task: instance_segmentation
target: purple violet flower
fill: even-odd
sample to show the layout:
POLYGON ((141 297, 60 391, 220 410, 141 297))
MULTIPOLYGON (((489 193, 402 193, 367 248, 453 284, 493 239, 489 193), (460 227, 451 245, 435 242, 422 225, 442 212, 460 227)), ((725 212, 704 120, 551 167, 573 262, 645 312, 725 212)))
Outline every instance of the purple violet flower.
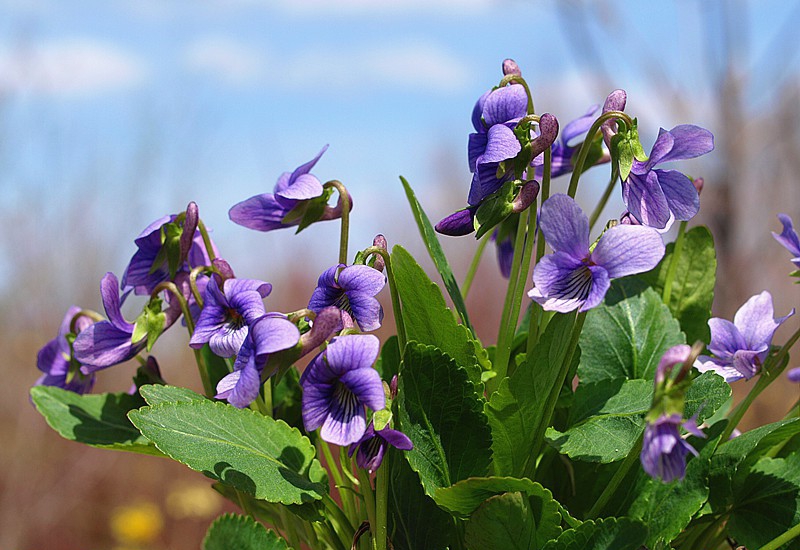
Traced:
MULTIPOLYGON (((134 330, 134 324, 128 322, 122 317, 121 306, 130 291, 120 297, 118 280, 114 274, 109 272, 101 280, 101 294, 103 304, 108 320, 95 323, 82 330, 77 336, 73 344, 75 358, 82 364, 81 371, 86 374, 126 361, 136 356, 145 347, 147 340, 146 336, 137 342, 131 342, 134 330)), ((164 329, 168 328, 180 315, 179 308, 171 306, 168 310, 164 329)))
MULTIPOLYGON (((309 200, 322 196, 324 192, 324 188, 317 177, 309 173, 327 149, 329 145, 325 145, 319 153, 310 161, 296 168, 292 173, 284 172, 279 178, 272 193, 265 193, 256 195, 234 205, 229 211, 229 218, 236 224, 252 229, 262 231, 269 231, 300 224, 300 218, 287 223, 282 220, 302 201, 309 200)), ((335 219, 341 216, 341 204, 334 208, 326 207, 321 220, 335 219)))
POLYGON ((729 383, 743 378, 749 379, 757 374, 768 354, 774 333, 779 326, 789 317, 795 313, 794 307, 785 317, 774 318, 773 301, 771 294, 766 290, 758 295, 753 296, 739 308, 734 317, 734 322, 715 317, 707 321, 711 331, 711 342, 707 348, 714 356, 701 355, 694 366, 699 372, 713 371, 720 375, 729 383))
POLYGON ((510 277, 513 261, 514 246, 512 233, 507 234, 498 241, 498 230, 495 230, 492 234, 491 238, 495 241, 496 247, 496 252, 498 264, 501 274, 504 278, 509 279, 510 277))
POLYGON ((379 301, 374 297, 385 285, 385 277, 380 271, 365 265, 350 265, 338 264, 328 269, 320 275, 317 287, 314 291, 308 305, 308 309, 318 313, 328 306, 336 306, 341 310, 343 317, 343 322, 355 321, 363 331, 371 331, 379 328, 383 317, 383 310, 379 301))
POLYGON ((358 450, 356 457, 357 465, 363 469, 367 470, 370 474, 374 472, 380 467, 388 445, 391 445, 397 449, 407 451, 413 449, 413 444, 409 438, 401 432, 387 427, 375 432, 374 425, 370 423, 361 439, 357 442, 350 445, 348 452, 348 456, 352 457, 357 448, 358 450))
POLYGON ((800 383, 800 367, 790 369, 787 373, 788 378, 791 382, 800 383))
POLYGON ((269 313, 256 320, 250 328, 237 356, 234 366, 234 371, 223 378, 217 385, 217 399, 225 399, 231 404, 238 408, 246 407, 255 400, 260 391, 262 374, 268 359, 269 354, 292 348, 298 343, 300 336, 298 328, 285 315, 277 313, 269 313))
POLYGON ((71 332, 73 321, 75 333, 79 333, 95 322, 91 318, 82 315, 75 319, 82 309, 76 306, 71 306, 65 315, 60 326, 57 336, 40 349, 37 355, 37 368, 44 373, 36 382, 35 385, 54 386, 80 394, 90 392, 95 382, 95 375, 91 373, 87 375, 81 373, 79 369, 70 367, 77 367, 77 363, 73 364, 72 349, 66 336, 71 332))
POLYGON ((300 383, 303 389, 302 404, 302 413, 305 429, 309 432, 321 428, 320 437, 327 442, 342 446, 359 442, 366 430, 365 405, 376 411, 385 408, 385 395, 379 374, 372 366, 377 358, 380 346, 378 338, 372 335, 360 334, 341 336, 333 339, 324 351, 314 358, 301 376, 300 383))
POLYGON ((792 219, 787 214, 779 214, 778 217, 783 225, 783 231, 779 234, 772 232, 773 237, 794 256, 791 261, 796 267, 800 269, 800 239, 793 227, 792 219))
POLYGON ((216 278, 212 277, 207 285, 204 300, 204 305, 190 341, 190 346, 195 349, 200 349, 206 342, 217 356, 230 357, 238 353, 248 334, 249 328, 266 313, 262 299, 270 293, 272 286, 264 281, 248 279, 225 279, 221 291, 216 278))
POLYGON ((543 257, 536 266, 533 275, 534 287, 528 295, 546 310, 568 312, 577 309, 582 312, 591 309, 601 302, 610 286, 611 279, 648 271, 656 266, 664 255, 665 247, 659 234, 651 228, 639 226, 619 225, 606 230, 599 239, 593 251, 590 251, 588 218, 573 199, 563 194, 557 194, 550 197, 541 207, 540 226, 546 240, 555 253, 543 257))
POLYGON ((681 437, 679 429, 681 425, 692 434, 701 437, 706 437, 697 427, 694 420, 683 421, 680 414, 662 414, 653 422, 649 422, 645 428, 640 458, 643 469, 649 476, 660 479, 665 483, 684 478, 686 466, 686 457, 689 452, 697 456, 697 451, 681 437))

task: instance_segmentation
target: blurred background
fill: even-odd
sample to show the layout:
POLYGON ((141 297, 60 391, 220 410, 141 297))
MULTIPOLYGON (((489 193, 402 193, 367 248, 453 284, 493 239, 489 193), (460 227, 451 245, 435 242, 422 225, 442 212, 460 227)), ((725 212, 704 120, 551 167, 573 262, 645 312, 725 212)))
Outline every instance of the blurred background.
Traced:
MULTIPOLYGON (((368 246, 377 232, 406 247, 427 267, 431 266, 414 226, 397 176, 408 178, 433 222, 464 206, 470 178, 465 155, 474 100, 500 80, 502 59, 515 58, 533 90, 538 112, 552 112, 565 124, 620 86, 628 91, 628 113, 638 118, 646 152, 661 128, 689 122, 709 129, 716 135, 716 152, 681 165, 688 174, 705 177, 700 214, 691 224, 708 224, 715 235, 719 262, 714 314, 729 318, 747 298, 767 288, 775 297, 776 315, 800 305, 800 287, 791 284, 789 254, 774 241, 768 232, 781 230, 775 214, 785 211, 800 223, 800 33, 800 2, 782 0, 710 2, 683 0, 669 2, 464 0, 121 0, 115 1, 0 0, 0 339, 5 355, 0 409, 0 549, 197 549, 210 519, 229 507, 214 497, 204 477, 167 460, 92 449, 59 439, 30 405, 26 392, 36 379, 35 352, 55 335, 64 312, 72 303, 101 311, 98 284, 106 270, 120 275, 135 249, 133 239, 153 220, 196 201, 220 251, 239 275, 273 282, 268 309, 288 312, 305 306, 319 274, 337 261, 338 222, 319 223, 295 237, 291 229, 262 235, 234 225, 227 218, 228 207, 252 195, 271 191, 277 177, 312 158, 326 143, 331 145, 313 172, 322 180, 341 179, 355 198, 350 251, 368 246)), ((468 302, 481 339, 493 344, 504 288, 493 254, 486 254, 468 302)), ((200 388, 186 348, 186 335, 175 327, 153 350, 168 382, 200 388)), ((745 425, 781 418, 800 391, 781 381, 754 408, 745 425)), ((467 237, 443 240, 457 276, 462 278, 477 243, 467 237)), ((136 367, 127 363, 100 373, 96 391, 124 391, 136 367)), ((608 171, 599 167, 583 178, 579 196, 587 210, 604 188, 608 171)), ((624 208, 617 192, 603 217, 617 217, 624 208)), ((775 337, 781 343, 799 324, 795 317, 775 337)), ((141 303, 134 299, 125 305, 130 320, 141 303)))

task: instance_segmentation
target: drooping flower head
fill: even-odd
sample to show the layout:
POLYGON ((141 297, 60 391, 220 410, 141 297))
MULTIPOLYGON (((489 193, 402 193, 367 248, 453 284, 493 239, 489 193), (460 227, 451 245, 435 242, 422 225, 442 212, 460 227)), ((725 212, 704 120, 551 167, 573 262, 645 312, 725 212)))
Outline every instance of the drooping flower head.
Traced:
POLYGON ((364 334, 335 337, 323 352, 316 356, 302 374, 300 381, 303 390, 302 403, 302 413, 305 429, 309 432, 321 427, 320 435, 325 441, 342 446, 359 442, 366 430, 366 419, 365 406, 375 411, 385 408, 385 395, 379 374, 372 366, 377 358, 380 344, 376 336, 364 334))
POLYGON ((785 214, 779 214, 778 217, 783 225, 783 231, 779 234, 772 232, 773 237, 794 256, 791 261, 800 270, 800 240, 793 226, 792 218, 785 214))
POLYGON ((231 404, 239 408, 246 407, 255 400, 259 393, 262 381, 261 377, 270 354, 295 347, 301 337, 297 326, 288 320, 285 315, 278 313, 269 313, 256 320, 250 328, 237 356, 234 366, 234 371, 226 376, 218 383, 216 399, 225 399, 231 404))
MULTIPOLYGON (((290 220, 285 220, 287 215, 305 202, 322 197, 326 191, 318 178, 310 172, 327 149, 327 144, 312 160, 298 167, 292 172, 284 172, 278 179, 273 192, 256 195, 234 205, 229 211, 229 217, 234 223, 254 230, 268 231, 301 224, 302 215, 290 220)), ((334 209, 327 206, 319 213, 319 220, 335 219, 341 216, 342 196, 334 209)), ((351 207, 353 201, 348 197, 351 207)))
POLYGON ((610 286, 611 279, 648 271, 657 265, 664 255, 665 247, 659 234, 651 228, 639 226, 619 225, 604 231, 592 252, 589 245, 589 220, 573 199, 563 194, 555 194, 541 206, 540 226, 547 242, 555 252, 546 256, 535 266, 533 277, 535 286, 528 295, 546 310, 568 312, 577 309, 582 312, 594 307, 601 302, 610 286))
POLYGON ((328 306, 335 306, 341 310, 344 322, 352 325, 352 321, 356 322, 362 331, 371 331, 379 328, 383 317, 383 310, 380 302, 374 297, 385 286, 385 277, 380 271, 365 265, 350 265, 338 264, 328 269, 320 275, 317 287, 314 291, 308 305, 308 309, 318 313, 328 306))
POLYGON ((664 414, 646 425, 645 429, 640 458, 643 469, 651 477, 660 479, 665 483, 684 478, 686 467, 686 457, 689 452, 697 456, 697 451, 681 437, 680 430, 681 425, 694 435, 705 437, 692 421, 683 421, 681 414, 664 414))
POLYGON ((409 438, 401 432, 387 427, 381 430, 376 431, 373 424, 370 423, 361 439, 357 442, 351 445, 347 452, 350 457, 358 450, 356 457, 356 461, 357 465, 371 473, 375 472, 380 466, 389 444, 390 445, 400 450, 412 450, 413 444, 409 438))
POLYGON ((204 305, 190 342, 191 348, 200 349, 206 342, 215 354, 222 357, 230 357, 238 353, 247 336, 251 326, 266 313, 263 300, 271 291, 272 286, 264 281, 248 279, 225 279, 220 290, 216 277, 212 277, 207 285, 204 300, 204 305))
POLYGON ((771 294, 766 290, 750 299, 736 311, 733 322, 719 318, 711 318, 708 322, 711 332, 711 342, 708 347, 713 356, 700 356, 695 366, 701 372, 711 371, 715 372, 730 382, 744 378, 749 379, 757 374, 768 354, 774 333, 781 324, 795 312, 794 308, 784 317, 774 318, 773 302, 771 294))
POLYGON ((74 360, 71 346, 67 335, 79 333, 95 321, 84 315, 79 315, 81 308, 72 305, 65 315, 59 328, 58 335, 41 348, 37 355, 37 368, 44 374, 36 381, 35 385, 55 386, 80 394, 90 392, 95 382, 95 377, 93 373, 86 375, 80 372, 78 363, 74 360))

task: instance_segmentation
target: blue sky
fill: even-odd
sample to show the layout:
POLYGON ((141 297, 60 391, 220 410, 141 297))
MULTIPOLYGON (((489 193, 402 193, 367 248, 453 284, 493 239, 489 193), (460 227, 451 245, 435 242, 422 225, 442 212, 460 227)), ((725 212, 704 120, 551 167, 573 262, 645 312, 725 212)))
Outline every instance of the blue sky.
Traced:
MULTIPOLYGON (((785 21, 797 20, 794 2, 735 3, 741 10, 723 14, 729 3, 689 2, 593 2, 585 11, 558 11, 557 3, 487 0, 288 0, 116 1, 0 0, 0 182, 5 192, 4 214, 35 205, 45 224, 55 231, 63 204, 97 197, 101 208, 131 238, 151 220, 196 200, 206 221, 234 248, 245 249, 251 241, 227 222, 227 207, 249 196, 270 190, 279 174, 309 160, 326 142, 331 146, 314 172, 322 179, 344 180, 356 198, 356 231, 365 239, 381 229, 381 224, 407 216, 397 177, 405 174, 429 206, 433 219, 462 205, 469 181, 465 158, 470 111, 477 96, 499 81, 502 58, 515 57, 533 89, 539 111, 552 111, 565 123, 617 86, 629 90, 629 111, 639 115, 646 149, 659 129, 690 121, 713 129, 714 121, 702 106, 713 99, 702 63, 713 58, 725 37, 705 21, 736 16, 734 46, 742 46, 742 71, 796 73, 797 37, 783 32, 785 21), (669 88, 696 96, 688 121, 670 103, 669 88), (593 36, 595 50, 579 62, 574 48, 593 36), (563 16, 589 20, 586 33, 567 23, 563 16), (771 56, 776 40, 785 56, 771 56)), ((111 270, 119 271, 132 249, 127 247, 111 270)), ((755 79, 752 96, 764 102, 755 79)))

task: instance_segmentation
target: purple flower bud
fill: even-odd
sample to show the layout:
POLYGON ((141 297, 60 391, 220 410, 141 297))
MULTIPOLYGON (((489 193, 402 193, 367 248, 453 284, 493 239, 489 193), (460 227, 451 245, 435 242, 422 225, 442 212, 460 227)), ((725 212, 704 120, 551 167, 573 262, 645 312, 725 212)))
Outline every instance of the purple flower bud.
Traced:
MULTIPOLYGON (((378 234, 373 240, 373 246, 378 247, 384 250, 388 250, 388 244, 386 239, 383 234, 378 234)), ((385 266, 385 262, 384 258, 380 254, 376 254, 374 258, 373 268, 383 273, 385 266)))
POLYGON ((222 285, 226 280, 235 278, 235 274, 230 265, 227 261, 221 258, 216 258, 212 261, 212 265, 216 270, 215 275, 219 275, 216 278, 218 284, 222 285))
POLYGON ((400 450, 412 450, 413 444, 409 438, 401 432, 387 427, 382 430, 374 431, 374 425, 371 423, 360 440, 349 447, 348 454, 351 457, 358 448, 358 453, 356 457, 356 461, 359 467, 367 470, 370 474, 376 471, 380 466, 388 445, 391 445, 400 450))
POLYGON ((473 206, 458 211, 444 218, 436 224, 435 229, 439 233, 450 236, 461 236, 469 234, 475 230, 474 225, 474 216, 478 206, 473 206))
POLYGON ((187 205, 185 218, 180 238, 180 254, 181 262, 185 262, 188 258, 189 252, 194 243, 195 233, 197 229, 199 221, 199 210, 196 203, 193 201, 187 205))
POLYGON ((390 381, 389 386, 391 399, 395 399, 398 393, 398 375, 395 374, 390 381))
POLYGON ((521 76, 521 71, 519 67, 516 62, 512 59, 504 59, 502 66, 502 70, 504 75, 509 75, 513 74, 514 75, 521 76))
POLYGON ((800 383, 800 367, 796 367, 798 368, 793 368, 788 371, 787 376, 788 378, 791 382, 800 383))
POLYGON ((336 333, 342 322, 340 310, 335 306, 329 306, 318 312, 313 322, 309 331, 302 335, 300 339, 302 356, 317 348, 336 333))
POLYGON ((704 178, 695 178, 692 182, 699 195, 702 191, 704 186, 704 178))
MULTIPOLYGON (((621 89, 617 89, 609 94, 606 99, 602 111, 604 113, 614 111, 624 111, 626 104, 627 95, 625 91, 621 89)), ((614 120, 610 120, 603 123, 601 127, 605 144, 610 148, 610 142, 612 137, 616 134, 617 126, 616 122, 614 120)))
POLYGON ((689 359, 692 350, 691 347, 685 344, 681 344, 669 348, 663 355, 657 367, 655 378, 655 385, 661 385, 666 379, 670 377, 672 371, 676 366, 684 364, 689 359))
POLYGON ((531 149, 532 157, 536 157, 544 151, 552 146, 558 136, 559 126, 557 118, 553 114, 546 113, 540 116, 539 126, 540 134, 531 141, 531 149))
POLYGON ((539 184, 536 180, 531 180, 526 182, 512 203, 512 211, 515 213, 520 213, 527 209, 530 205, 534 203, 538 195, 540 188, 539 184))

